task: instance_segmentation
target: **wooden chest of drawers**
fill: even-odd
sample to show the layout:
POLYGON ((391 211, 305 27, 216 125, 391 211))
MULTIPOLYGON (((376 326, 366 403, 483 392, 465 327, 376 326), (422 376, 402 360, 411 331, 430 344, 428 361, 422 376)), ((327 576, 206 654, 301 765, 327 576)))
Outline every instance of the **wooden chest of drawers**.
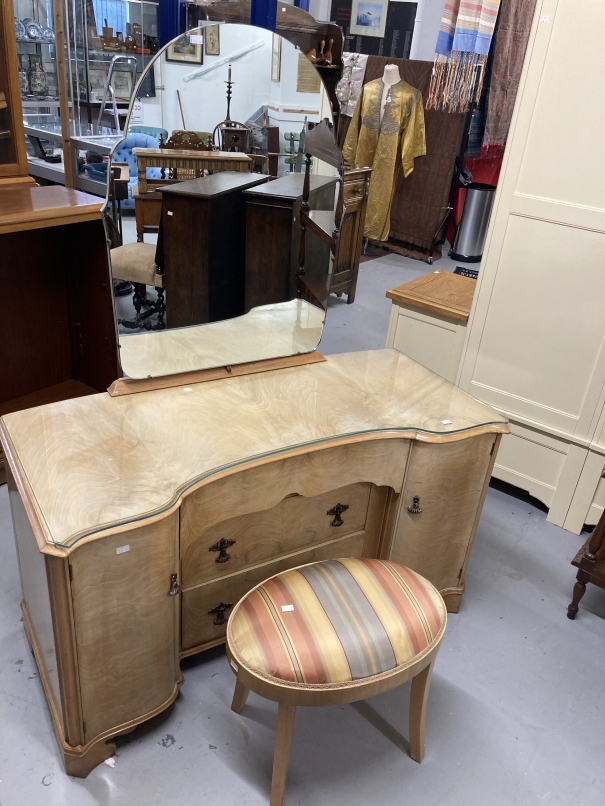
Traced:
POLYGON ((83 776, 115 750, 111 739, 158 713, 173 701, 183 680, 178 659, 223 641, 230 609, 250 588, 273 574, 308 562, 345 556, 391 558, 421 572, 441 590, 449 610, 457 612, 464 589, 464 576, 500 436, 509 429, 500 415, 394 350, 336 356, 322 363, 118 398, 98 395, 11 414, 0 423, 9 469, 9 484, 22 586, 24 623, 39 669, 68 773, 83 776))

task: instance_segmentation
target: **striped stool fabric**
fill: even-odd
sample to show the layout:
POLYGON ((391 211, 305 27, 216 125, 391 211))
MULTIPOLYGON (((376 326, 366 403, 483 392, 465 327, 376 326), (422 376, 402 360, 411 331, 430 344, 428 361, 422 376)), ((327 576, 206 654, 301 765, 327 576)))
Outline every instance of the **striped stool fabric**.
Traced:
POLYGON ((248 593, 240 602, 229 621, 228 642, 235 658, 259 674, 279 680, 308 685, 320 685, 345 683, 381 674, 411 662, 436 642, 446 621, 446 609, 441 596, 431 583, 409 569, 392 562, 369 559, 338 559, 307 565, 274 576, 248 593))

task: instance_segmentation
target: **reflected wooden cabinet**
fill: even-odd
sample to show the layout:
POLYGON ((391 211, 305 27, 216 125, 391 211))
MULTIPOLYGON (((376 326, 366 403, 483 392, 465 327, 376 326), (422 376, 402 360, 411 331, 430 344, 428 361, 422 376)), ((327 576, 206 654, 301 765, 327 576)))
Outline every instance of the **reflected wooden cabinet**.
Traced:
POLYGON ((10 466, 9 485, 22 583, 24 624, 36 658, 68 774, 83 776, 115 750, 112 740, 169 706, 182 683, 178 659, 223 642, 231 608, 253 586, 279 571, 310 562, 344 556, 391 558, 422 573, 441 590, 449 610, 457 613, 464 590, 464 576, 499 440, 509 427, 496 413, 393 349, 341 355, 316 364, 114 398, 100 395, 9 415, 1 420, 1 433, 10 466))

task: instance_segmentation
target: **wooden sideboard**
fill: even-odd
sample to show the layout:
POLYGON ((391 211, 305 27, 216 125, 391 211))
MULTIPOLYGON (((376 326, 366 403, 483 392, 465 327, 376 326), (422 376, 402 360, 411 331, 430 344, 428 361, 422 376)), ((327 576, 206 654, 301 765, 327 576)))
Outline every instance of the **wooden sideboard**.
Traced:
MULTIPOLYGON (((245 191, 246 207, 246 312, 259 305, 288 301, 294 298, 297 292, 297 278, 301 233, 299 217, 303 191, 304 173, 290 173, 283 177, 245 191)), ((312 210, 334 211, 336 181, 334 177, 311 175, 310 180, 309 205, 312 210)), ((310 273, 315 272, 328 278, 330 251, 321 241, 310 243, 307 263, 310 273)))
POLYGON ((118 397, 101 394, 10 414, 0 420, 0 431, 10 469, 9 486, 22 586, 24 625, 37 662, 68 774, 82 777, 115 751, 112 739, 170 706, 183 682, 178 659, 223 642, 230 609, 256 583, 284 569, 319 560, 344 556, 393 558, 424 575, 440 589, 450 611, 457 612, 463 594, 465 573, 500 437, 509 431, 506 421, 494 411, 394 349, 332 356, 318 363, 118 397))

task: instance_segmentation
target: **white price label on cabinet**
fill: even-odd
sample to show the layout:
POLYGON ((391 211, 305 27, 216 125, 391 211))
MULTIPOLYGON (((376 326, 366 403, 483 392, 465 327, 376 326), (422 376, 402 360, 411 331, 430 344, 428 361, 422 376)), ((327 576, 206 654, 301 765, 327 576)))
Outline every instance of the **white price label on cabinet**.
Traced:
POLYGON ((120 554, 131 551, 130 550, 130 548, 128 544, 123 546, 116 548, 116 554, 120 554))

